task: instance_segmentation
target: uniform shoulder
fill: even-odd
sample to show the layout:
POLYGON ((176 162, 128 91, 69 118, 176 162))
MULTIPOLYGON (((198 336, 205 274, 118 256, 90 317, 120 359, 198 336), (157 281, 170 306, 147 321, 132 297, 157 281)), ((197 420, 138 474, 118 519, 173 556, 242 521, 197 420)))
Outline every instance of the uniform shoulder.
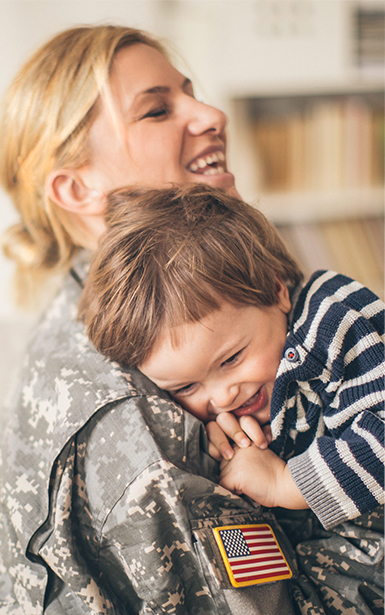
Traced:
POLYGON ((77 304, 82 290, 76 282, 69 277, 56 297, 36 326, 26 351, 24 366, 20 374, 17 392, 14 401, 15 407, 26 416, 36 412, 36 408, 45 406, 50 408, 50 416, 54 422, 58 414, 65 411, 66 421, 74 425, 79 425, 86 421, 97 409, 115 401, 146 396, 155 396, 160 393, 157 387, 136 370, 125 368, 107 359, 94 348, 87 337, 84 325, 77 319, 77 304))

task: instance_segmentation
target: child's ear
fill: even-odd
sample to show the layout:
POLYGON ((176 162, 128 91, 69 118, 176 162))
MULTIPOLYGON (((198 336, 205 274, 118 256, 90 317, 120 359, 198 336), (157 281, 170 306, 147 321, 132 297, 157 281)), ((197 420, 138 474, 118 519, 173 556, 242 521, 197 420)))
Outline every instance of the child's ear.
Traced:
POLYGON ((283 313, 288 314, 291 309, 291 304, 289 291, 286 285, 277 277, 276 284, 277 304, 283 313))

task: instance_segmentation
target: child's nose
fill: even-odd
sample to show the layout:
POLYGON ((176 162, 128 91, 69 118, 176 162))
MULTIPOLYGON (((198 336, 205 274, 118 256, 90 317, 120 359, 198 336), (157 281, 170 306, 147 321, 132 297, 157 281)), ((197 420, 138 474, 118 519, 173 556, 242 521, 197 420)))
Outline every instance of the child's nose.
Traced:
POLYGON ((239 393, 239 386, 235 384, 226 387, 224 386, 218 387, 213 391, 211 396, 210 403, 212 407, 215 412, 227 411, 231 410, 235 408, 234 404, 239 393))

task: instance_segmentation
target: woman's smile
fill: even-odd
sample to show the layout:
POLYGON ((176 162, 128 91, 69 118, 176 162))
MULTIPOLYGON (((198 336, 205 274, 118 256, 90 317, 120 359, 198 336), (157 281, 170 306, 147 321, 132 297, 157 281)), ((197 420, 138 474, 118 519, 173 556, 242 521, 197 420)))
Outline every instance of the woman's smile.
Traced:
POLYGON ((196 174, 209 175, 216 175, 226 173, 226 160, 225 155, 222 149, 218 149, 214 146, 209 148, 194 159, 187 167, 188 171, 196 174))

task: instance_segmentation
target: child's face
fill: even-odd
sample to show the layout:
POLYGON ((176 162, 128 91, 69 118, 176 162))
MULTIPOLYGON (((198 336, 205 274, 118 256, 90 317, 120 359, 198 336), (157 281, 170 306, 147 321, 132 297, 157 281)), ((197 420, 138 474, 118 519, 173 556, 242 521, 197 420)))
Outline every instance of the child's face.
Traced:
POLYGON ((171 333, 166 329, 155 346, 150 356, 139 369, 161 388, 166 390, 189 412, 206 423, 222 412, 232 412, 236 417, 251 414, 262 424, 269 421, 271 396, 287 333, 287 315, 291 306, 287 288, 282 284, 278 293, 278 303, 269 307, 239 306, 224 302, 220 308, 199 322, 178 326, 171 333))

